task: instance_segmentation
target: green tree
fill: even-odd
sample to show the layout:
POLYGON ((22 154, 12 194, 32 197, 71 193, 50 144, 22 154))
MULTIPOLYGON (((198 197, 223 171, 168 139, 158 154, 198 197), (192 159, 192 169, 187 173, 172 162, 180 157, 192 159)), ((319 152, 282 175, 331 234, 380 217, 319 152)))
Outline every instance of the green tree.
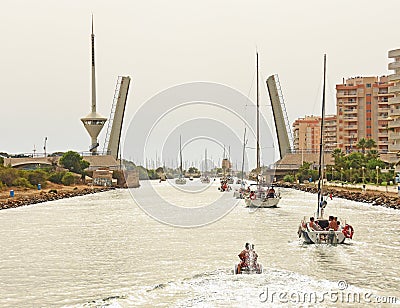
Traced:
POLYGON ((334 149, 332 153, 332 157, 334 158, 335 164, 336 166, 340 168, 341 167, 344 165, 345 155, 341 149, 337 148, 335 149, 334 149))
POLYGON ((66 172, 62 178, 62 184, 69 186, 70 185, 75 183, 76 182, 76 178, 72 172, 66 172))
POLYGON ((296 176, 299 180, 300 181, 309 180, 310 178, 314 181, 318 179, 318 170, 311 169, 312 164, 309 162, 304 162, 302 166, 300 167, 298 172, 296 175, 296 176))
POLYGON ((293 175, 285 175, 283 179, 284 183, 285 182, 293 183, 295 180, 293 175))
POLYGON ((84 174, 84 169, 85 169, 89 167, 89 162, 83 160, 83 159, 79 154, 79 153, 72 151, 67 151, 69 152, 64 153, 59 162, 60 164, 70 171, 75 173, 84 174))
POLYGON ((34 187, 27 179, 23 177, 18 177, 20 178, 15 179, 12 184, 12 186, 16 186, 23 187, 32 188, 34 187))
POLYGON ((14 169, 10 167, 5 167, 7 168, 1 168, 0 171, 0 181, 4 184, 8 186, 12 186, 12 183, 19 177, 18 170, 14 169))
POLYGON ((199 170, 195 167, 190 167, 188 170, 188 172, 192 174, 193 173, 198 173, 199 170))
POLYGON ((376 143, 375 140, 371 139, 370 139, 366 140, 366 142, 365 147, 370 150, 371 150, 371 149, 376 147, 376 143))
POLYGON ((66 172, 67 171, 63 171, 59 172, 55 172, 51 173, 48 179, 50 182, 58 184, 62 184, 62 179, 66 172))
POLYGON ((27 177, 28 181, 33 185, 35 186, 39 184, 41 184, 43 188, 45 187, 48 176, 48 173, 43 170, 36 170, 28 172, 27 177))
POLYGON ((360 139, 358 143, 356 145, 357 148, 362 150, 362 153, 365 154, 365 150, 367 147, 367 140, 365 138, 361 138, 363 139, 360 139))

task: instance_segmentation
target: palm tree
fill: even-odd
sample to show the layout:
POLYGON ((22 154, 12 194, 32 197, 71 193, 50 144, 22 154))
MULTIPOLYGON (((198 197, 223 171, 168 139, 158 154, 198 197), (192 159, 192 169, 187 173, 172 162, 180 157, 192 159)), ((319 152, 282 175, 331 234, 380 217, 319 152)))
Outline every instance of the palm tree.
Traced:
POLYGON ((365 148, 370 149, 374 148, 376 147, 376 143, 375 140, 371 139, 367 139, 369 140, 366 140, 365 148))
POLYGON ((334 149, 332 153, 332 157, 334 158, 335 164, 336 166, 340 166, 338 165, 342 164, 344 157, 345 156, 342 150, 338 148, 334 149))
MULTIPOLYGON (((365 138, 361 138, 363 139, 360 139, 358 143, 356 145, 357 148, 361 149, 363 154, 365 154, 365 149, 368 148, 368 142, 365 138)), ((370 138, 369 140, 371 140, 370 138)))

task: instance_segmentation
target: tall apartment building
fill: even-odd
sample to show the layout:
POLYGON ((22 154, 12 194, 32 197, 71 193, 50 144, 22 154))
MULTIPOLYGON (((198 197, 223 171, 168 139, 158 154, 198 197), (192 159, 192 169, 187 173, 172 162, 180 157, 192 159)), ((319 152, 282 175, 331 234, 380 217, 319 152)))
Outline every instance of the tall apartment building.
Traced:
POLYGON ((389 80, 393 83, 389 88, 389 93, 393 95, 389 100, 389 105, 390 109, 389 116, 389 121, 388 125, 389 129, 389 152, 394 152, 396 153, 400 151, 400 49, 396 49, 388 52, 388 57, 394 59, 394 62, 388 64, 388 68, 395 73, 388 76, 389 80))
POLYGON ((389 99, 394 96, 388 90, 391 85, 387 76, 380 77, 360 77, 350 78, 341 84, 336 85, 337 111, 337 147, 348 153, 356 149, 356 145, 361 138, 376 140, 378 152, 383 153, 388 152, 388 123, 389 99))
MULTIPOLYGON (((318 152, 320 144, 320 135, 321 117, 317 116, 306 116, 306 117, 297 119, 293 124, 294 140, 294 150, 297 151, 318 152)), ((331 151, 336 148, 336 115, 329 115, 325 116, 324 123, 324 151, 331 151)))

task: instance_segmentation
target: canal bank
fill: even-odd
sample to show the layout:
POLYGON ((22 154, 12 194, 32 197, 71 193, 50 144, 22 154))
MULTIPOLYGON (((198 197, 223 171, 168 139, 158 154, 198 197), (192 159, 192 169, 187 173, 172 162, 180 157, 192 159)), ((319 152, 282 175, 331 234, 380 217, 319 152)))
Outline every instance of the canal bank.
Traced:
POLYGON ((101 192, 111 190, 116 188, 112 187, 90 187, 86 185, 81 185, 72 187, 59 185, 55 186, 50 189, 43 190, 27 189, 19 189, 4 190, 0 192, 0 210, 19 207, 23 206, 51 201, 79 196, 101 192))
MULTIPOLYGON (((366 186, 365 190, 360 186, 348 185, 338 186, 331 184, 324 186, 324 195, 329 198, 331 194, 333 198, 341 198, 349 200, 367 203, 377 206, 381 206, 396 209, 400 209, 400 199, 396 191, 391 187, 378 187, 374 188, 370 185, 366 186)), ((316 184, 302 184, 283 182, 278 182, 276 186, 295 189, 312 193, 317 193, 318 189, 316 184)))

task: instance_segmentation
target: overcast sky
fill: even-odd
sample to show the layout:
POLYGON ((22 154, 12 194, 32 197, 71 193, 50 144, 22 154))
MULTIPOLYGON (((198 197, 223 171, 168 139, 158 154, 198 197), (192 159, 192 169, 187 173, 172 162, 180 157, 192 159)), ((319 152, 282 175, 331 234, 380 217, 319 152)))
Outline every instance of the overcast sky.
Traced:
MULTIPOLYGON (((320 113, 323 53, 327 53, 327 113, 335 113, 335 85, 347 77, 388 75, 388 51, 400 47, 399 25, 400 0, 388 0, 370 3, 366 1, 276 0, 251 0, 153 1, 114 0, 110 1, 32 0, 2 0, 0 12, 1 45, 0 70, 1 137, 0 150, 11 153, 32 152, 35 144, 39 153, 43 150, 44 137, 48 137, 47 152, 73 150, 86 151, 91 141, 79 119, 90 112, 90 48, 91 14, 94 14, 96 48, 97 111, 108 118, 118 75, 128 75, 132 78, 126 114, 124 131, 137 109, 155 94, 170 87, 187 82, 206 81, 227 85, 254 99, 255 49, 260 53, 260 75, 264 79, 273 74, 279 75, 289 117, 291 123, 298 117, 320 113)), ((262 89, 262 109, 268 118, 269 101, 266 91, 262 89)), ((98 138, 102 146, 106 127, 98 138)))

